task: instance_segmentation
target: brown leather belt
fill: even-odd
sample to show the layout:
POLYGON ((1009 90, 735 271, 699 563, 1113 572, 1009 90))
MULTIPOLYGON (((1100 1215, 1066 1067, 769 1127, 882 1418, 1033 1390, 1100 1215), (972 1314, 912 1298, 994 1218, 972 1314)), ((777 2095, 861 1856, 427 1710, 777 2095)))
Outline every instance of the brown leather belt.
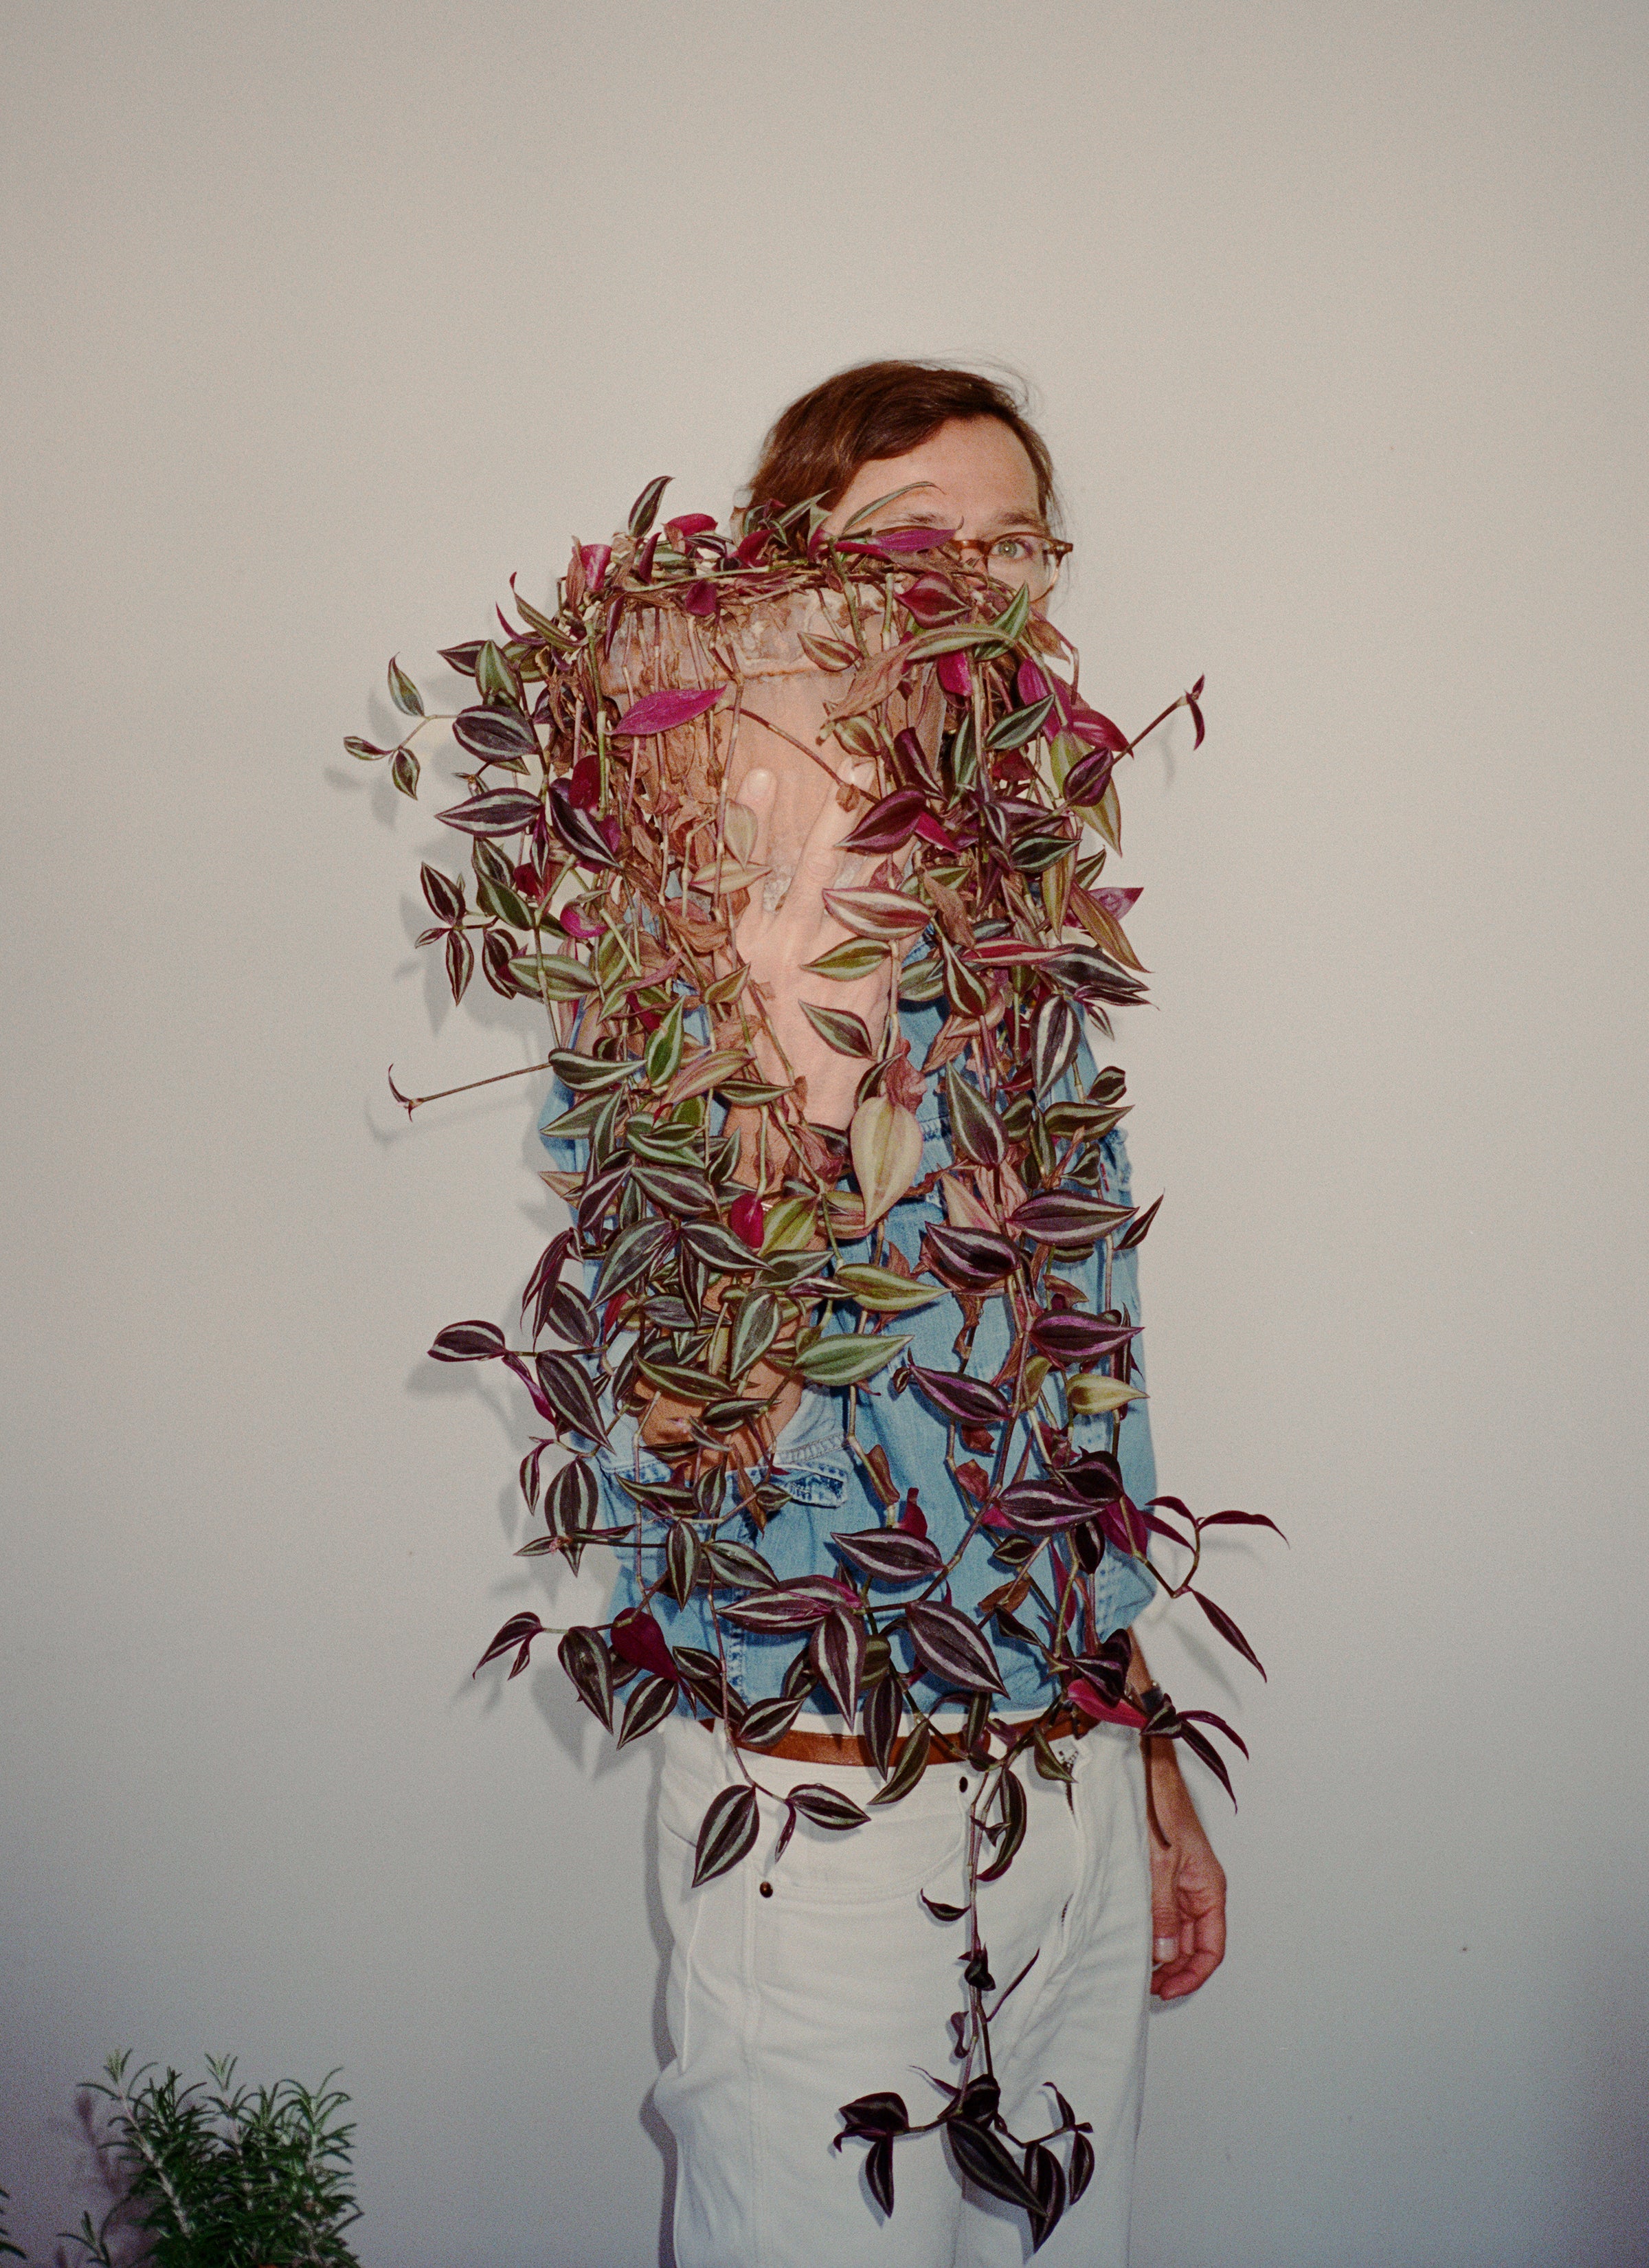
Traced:
MULTIPOLYGON (((792 1731, 760 1748, 740 1742, 748 1753, 816 1764, 858 1765, 873 1769, 870 1749, 863 1735, 830 1732, 792 1731)), ((1081 1738, 1090 1727, 1087 1720, 1067 1710, 1050 1719, 1044 1728, 1049 1739, 1081 1738)), ((926 1769, 939 1763, 967 1763, 958 1734, 936 1734, 926 1769)), ((902 1734, 894 1741, 890 1764, 897 1763, 914 1734, 902 1734)))

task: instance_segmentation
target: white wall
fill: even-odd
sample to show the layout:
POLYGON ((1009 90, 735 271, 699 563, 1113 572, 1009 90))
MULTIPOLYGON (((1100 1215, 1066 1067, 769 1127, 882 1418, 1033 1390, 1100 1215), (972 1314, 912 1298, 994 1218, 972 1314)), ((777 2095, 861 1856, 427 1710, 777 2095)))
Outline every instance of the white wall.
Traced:
POLYGON ((1127 1034, 1140 1182, 1170 1193, 1147 1254, 1154 1411, 1167 1486, 1273 1513, 1292 1545, 1230 1549, 1216 1587, 1268 1660, 1266 1689, 1187 1631, 1152 1642, 1181 1698, 1234 1702, 1255 1756, 1217 1830, 1233 1876, 1233 1952, 1198 2003, 1156 2020, 1136 2258, 1141 2268, 1613 2268, 1646 2258, 1642 1489, 1645 1270, 1643 554, 1644 14, 1626 5, 874 4, 11 4, 4 10, 6 1171, 11 1300, 0 2172, 36 2257, 77 2209, 71 2091, 114 2044, 184 2063, 227 2043, 262 2078, 342 2065, 357 2104, 368 2268, 621 2268, 655 2257, 662 2163, 637 2107, 652 2074, 657 1959, 643 1883, 646 1755, 614 1761, 549 1665, 507 1689, 467 1675, 482 1639, 541 1587, 511 1556, 520 1408, 421 1353, 440 1323, 506 1310, 550 1219, 533 1166, 527 1084, 399 1121, 380 1073, 440 1086, 529 1059, 507 1014, 452 1015, 413 953, 415 860, 443 831, 341 753, 341 735, 386 724, 382 665, 476 633, 513 569, 534 592, 661 469, 682 506, 723 505, 772 412, 821 372, 878 351, 1005 356, 1033 373, 1083 549, 1068 615, 1101 705, 1134 724, 1206 669, 1211 740, 1167 737, 1129 786, 1130 875, 1157 1003, 1127 1034))

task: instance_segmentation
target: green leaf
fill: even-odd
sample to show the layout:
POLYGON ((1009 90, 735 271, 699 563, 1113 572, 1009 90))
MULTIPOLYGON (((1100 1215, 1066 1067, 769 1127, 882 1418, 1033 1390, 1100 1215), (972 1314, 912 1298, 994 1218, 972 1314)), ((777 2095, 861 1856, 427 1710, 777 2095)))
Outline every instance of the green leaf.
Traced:
POLYGON ((596 989, 593 976, 583 964, 564 954, 542 954, 512 957, 507 963, 509 974, 522 991, 533 997, 544 997, 553 1000, 572 1000, 586 996, 596 989))
POLYGON ((550 1065, 563 1085, 576 1093, 603 1093, 623 1082, 637 1068, 632 1058, 607 1061, 568 1049, 557 1049, 551 1054, 550 1065))
POLYGON ((741 1300, 731 1336, 728 1373, 733 1381, 740 1381, 777 1337, 783 1315, 778 1299, 769 1292, 755 1289, 741 1300))
POLYGON ((397 659, 392 657, 387 670, 388 688, 395 706, 407 715, 422 718, 425 713, 420 695, 415 683, 400 666, 397 659))
POLYGON ((482 644, 476 664, 476 684, 482 696, 516 704, 519 699, 520 690, 519 680, 494 641, 489 638, 482 644))
POLYGON ((762 1255, 806 1248, 811 1243, 817 1224, 817 1203, 810 1197, 785 1197, 768 1209, 763 1226, 762 1255))
POLYGON ((923 1285, 871 1264, 849 1263, 838 1268, 831 1283, 863 1307, 874 1313, 893 1314, 909 1312, 946 1297, 944 1289, 923 1285))
POLYGON ((1008 607, 990 627, 995 636, 1005 643, 1012 643, 1022 636, 1029 622, 1032 601, 1028 585, 1023 585, 1016 592, 1008 607))
POLYGON ((835 1334, 824 1336, 798 1353, 793 1366, 808 1383, 830 1388, 860 1384, 878 1373, 911 1343, 909 1336, 835 1334))
POLYGON ((929 953, 907 961, 900 976, 899 990, 902 1000, 922 1005, 941 998, 944 989, 942 964, 938 954, 929 953))
POLYGON ((830 1009, 804 1000, 800 1005, 808 1021, 834 1051, 848 1056, 870 1059, 876 1051, 864 1020, 850 1012, 830 1009))
POLYGON ((651 531, 664 492, 673 476, 662 475, 650 482, 635 501, 629 518, 628 534, 637 543, 651 531))
POLYGON ((1067 1404, 1072 1417, 1108 1413, 1136 1399, 1145 1398, 1144 1389, 1101 1373, 1082 1373, 1067 1377, 1064 1384, 1067 1404))
POLYGON ((1019 748, 1034 737, 1042 728, 1053 707, 1053 696, 1049 694, 1031 706, 1009 711, 988 732, 986 746, 996 752, 1019 748))
POLYGON ((683 1023, 684 1004, 678 1001, 652 1035, 646 1049, 644 1061, 647 1079, 653 1086, 660 1087, 668 1082, 680 1064, 683 1050, 683 1023))
POLYGON ((477 883, 477 899, 482 909, 512 927, 529 932, 534 924, 524 902, 512 887, 482 877, 477 883))
POLYGON ((806 970, 839 981, 852 981, 867 976, 887 962, 888 947, 868 939, 849 939, 805 965, 806 970))

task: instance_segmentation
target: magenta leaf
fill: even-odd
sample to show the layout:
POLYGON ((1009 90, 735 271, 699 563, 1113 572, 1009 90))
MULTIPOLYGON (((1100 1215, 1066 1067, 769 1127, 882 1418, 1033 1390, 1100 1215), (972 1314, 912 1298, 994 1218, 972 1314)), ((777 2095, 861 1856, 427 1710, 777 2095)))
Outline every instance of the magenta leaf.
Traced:
POLYGON ((728 1224, 736 1236, 754 1252, 761 1251, 764 1226, 764 1211, 761 1199, 753 1192, 746 1192, 734 1200, 728 1209, 728 1224))
POLYGON ((1086 1716, 1095 1721, 1117 1724, 1136 1729, 1142 1727, 1145 1722, 1144 1713, 1126 1700, 1112 1701, 1107 1698, 1086 1678, 1076 1677, 1071 1680, 1067 1688, 1068 1697, 1086 1716))
POLYGON ((677 1674, 671 1651, 654 1616, 644 1608, 633 1608, 616 1616, 611 1626, 611 1647, 622 1659, 655 1675, 674 1680, 677 1674))
POLYGON ((673 730, 696 718, 714 706, 726 689, 725 684, 695 689, 664 688, 644 696, 629 708, 612 728, 613 737, 648 736, 673 730))
POLYGON ((929 1401, 946 1416, 964 1425, 998 1425, 1006 1421, 1011 1413, 1007 1399, 998 1388, 985 1381, 910 1365, 911 1377, 929 1401))
POLYGON ((865 814, 842 844, 843 850, 882 853, 894 850, 909 839, 925 807, 924 797, 913 789, 898 789, 878 802, 865 814))
POLYGON ((1114 721, 1091 708, 1078 698, 1070 703, 1071 715, 1066 728, 1071 734, 1093 748, 1106 750, 1115 755, 1127 754, 1130 745, 1126 736, 1114 721))
POLYGON ((1236 1509, 1229 1509, 1193 1520, 1193 1525, 1200 1529, 1216 1526, 1238 1525, 1257 1525, 1268 1528, 1286 1541, 1285 1533, 1277 1523, 1267 1515, 1256 1514, 1236 1509))
POLYGON ((1266 1674, 1257 1654, 1233 1618, 1212 1601, 1193 1588, 1190 1594, 1217 1631, 1257 1670, 1264 1680, 1266 1674))
POLYGON ((1034 1346, 1060 1367, 1103 1359, 1137 1335, 1138 1326, 1109 1322, 1078 1312, 1046 1314, 1033 1324, 1028 1335, 1034 1346))
POLYGON ((939 683, 946 692, 959 702, 971 699, 973 682, 971 667, 966 651, 957 650, 939 656, 935 666, 939 683))
POLYGON ((914 823, 913 832, 921 839, 948 852, 957 853, 961 846, 932 814, 924 809, 917 816, 914 823))
POLYGON ((957 533, 955 527, 943 528, 913 525, 879 531, 872 536, 864 540, 865 548, 894 556, 915 554, 936 549, 952 541, 957 533))

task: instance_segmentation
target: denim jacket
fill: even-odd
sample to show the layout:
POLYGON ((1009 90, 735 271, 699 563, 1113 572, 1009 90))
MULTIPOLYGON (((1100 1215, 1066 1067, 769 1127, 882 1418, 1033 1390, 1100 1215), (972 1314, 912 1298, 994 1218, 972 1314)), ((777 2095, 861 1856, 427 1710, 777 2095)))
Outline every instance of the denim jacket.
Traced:
MULTIPOLYGON (((888 1518, 844 1438, 850 1389, 810 1390, 776 1445, 777 1475, 791 1498, 750 1541, 783 1580, 843 1570, 829 1537, 884 1524, 888 1518)), ((853 1435, 863 1453, 880 1443, 900 1491, 914 1487, 931 1540, 948 1559, 973 1516, 946 1467, 946 1422, 913 1389, 894 1396, 886 1372, 857 1390, 853 1435)), ((632 1524, 637 1506, 612 1476, 664 1480, 666 1463, 641 1443, 636 1418, 624 1414, 598 1452, 602 1523, 632 1524)), ((723 1624, 722 1641, 731 1680, 749 1703, 775 1696, 799 1641, 797 1634, 762 1635, 723 1624)), ((1131 1624, 1154 1593, 1152 1576, 1108 1547, 1093 1583, 1097 1638, 1131 1624)), ((890 1329, 910 1336, 908 1359, 924 1366, 954 1370, 953 1344, 963 1321, 958 1301, 951 1295, 891 1322, 890 1329)), ((1052 1697, 1052 1685, 1037 1653, 998 1635, 994 1639, 1011 1714, 1040 1711, 1052 1697)), ((1126 1405, 1116 1449, 1127 1493, 1137 1504, 1155 1494, 1154 1462, 1144 1400, 1126 1405)), ((987 1530, 974 1536, 951 1578, 951 1601, 968 1614, 1007 1579, 987 1530)), ((718 1650, 703 1594, 696 1591, 684 1609, 659 1591, 651 1606, 669 1642, 718 1650)), ((946 1219, 939 1190, 895 1204, 885 1222, 890 1239, 915 1268, 924 1228, 946 1219)), ((1000 1369, 1011 1344, 1006 1301, 989 1300, 967 1365, 970 1375, 990 1379, 1000 1369)), ((953 1162, 941 1080, 931 1078, 917 1117, 924 1142, 919 1180, 953 1162)), ((1113 1204, 1130 1203, 1127 1152, 1119 1130, 1101 1142, 1100 1195, 1113 1204)), ((1108 1305, 1140 1320, 1136 1253, 1114 1259, 1108 1305)), ((902 1009, 900 1026, 920 1064, 945 1013, 939 1005, 902 1009)), ((637 1603, 642 1587, 635 1550, 619 1545, 615 1612, 637 1603)), ((1090 1314, 1104 1306, 1099 1256, 1060 1272, 1086 1295, 1090 1314)), ((1071 1435, 1080 1448, 1109 1447, 1110 1419, 1077 1418, 1071 1435)), ((581 1163, 579 1147, 547 1135, 546 1145, 563 1169, 581 1163)), ((542 1118, 548 1123, 575 1099, 556 1081, 542 1118)), ((830 1307, 826 1329, 850 1329, 854 1311, 844 1302, 830 1307)), ((1078 1076, 1093 1076, 1086 1046, 1079 1052, 1078 1076)), ((868 1258, 869 1241, 843 1256, 868 1258)))

